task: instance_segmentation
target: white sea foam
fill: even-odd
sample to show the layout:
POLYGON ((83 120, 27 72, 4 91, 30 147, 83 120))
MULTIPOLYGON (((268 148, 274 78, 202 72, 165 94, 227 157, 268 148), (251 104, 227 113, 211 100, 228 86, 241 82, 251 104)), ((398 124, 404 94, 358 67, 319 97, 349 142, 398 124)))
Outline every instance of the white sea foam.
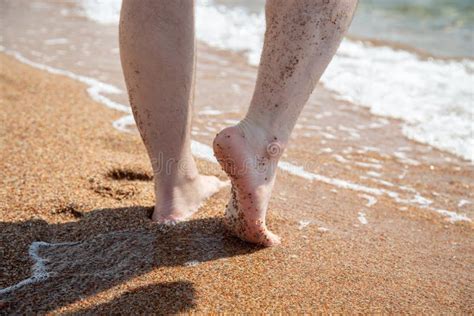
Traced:
POLYGON ((372 177, 381 177, 382 174, 374 171, 368 171, 367 174, 368 175, 372 177))
POLYGON ((112 123, 113 127, 120 131, 125 132, 130 132, 132 127, 135 126, 135 122, 133 117, 131 114, 121 117, 122 118, 116 120, 112 123))
POLYGON ((377 115, 388 116, 404 120, 403 133, 410 138, 450 152, 469 160, 474 160, 474 132, 472 121, 474 115, 473 96, 474 77, 473 73, 474 61, 444 61, 432 59, 422 60, 413 53, 393 49, 389 47, 374 47, 360 42, 344 41, 322 80, 325 86, 337 92, 342 99, 370 108, 371 112, 377 115))
MULTIPOLYGON (((416 205, 418 207, 432 211, 442 215, 450 222, 463 221, 471 222, 471 219, 465 215, 450 211, 434 208, 429 205, 433 202, 416 193, 410 199, 402 198, 399 193, 381 188, 374 188, 344 180, 342 179, 332 178, 322 175, 306 171, 302 166, 297 166, 291 163, 283 161, 279 161, 278 166, 279 168, 291 174, 310 180, 314 180, 344 189, 355 191, 377 196, 386 196, 391 199, 400 204, 416 205)), ((337 193, 337 190, 331 188, 331 191, 337 193)))
POLYGON ((459 214, 455 212, 442 209, 434 209, 434 211, 440 214, 445 217, 447 217, 448 221, 452 223, 459 221, 466 221, 471 222, 471 219, 465 215, 463 214, 459 214))
POLYGON ((458 204, 459 209, 460 208, 468 204, 472 204, 471 203, 469 200, 461 199, 458 204))
POLYGON ((364 225, 368 224, 368 220, 366 218, 366 214, 363 212, 359 212, 358 215, 358 219, 360 223, 364 225))
POLYGON ((30 277, 11 286, 0 290, 0 295, 8 294, 28 285, 46 281, 51 277, 63 278, 75 275, 81 278, 90 277, 98 281, 108 277, 132 272, 152 263, 153 256, 147 256, 153 248, 154 234, 141 230, 139 231, 115 231, 97 235, 90 239, 77 242, 50 243, 44 242, 34 242, 30 245, 28 253, 33 263, 30 277), (96 253, 96 259, 83 255, 96 253), (111 264, 96 264, 100 261, 111 264), (126 251, 132 246, 134 251, 126 251))
POLYGON ((333 156, 336 160, 337 161, 344 164, 346 163, 350 163, 351 162, 342 156, 337 154, 334 154, 333 156))
POLYGON ((318 227, 318 229, 317 230, 322 233, 328 232, 330 230, 328 228, 324 227, 318 227))
POLYGON ((130 113, 131 111, 130 107, 116 102, 106 97, 104 94, 119 94, 123 92, 115 86, 100 81, 93 78, 75 74, 69 71, 48 66, 48 65, 43 64, 32 61, 26 58, 18 52, 10 51, 6 50, 5 52, 14 56, 18 60, 23 63, 38 69, 46 71, 53 74, 65 76, 85 84, 88 86, 87 91, 90 97, 95 101, 103 104, 110 108, 123 112, 130 113))
POLYGON ((377 203, 377 199, 374 197, 370 195, 362 194, 360 196, 365 199, 367 200, 367 202, 366 206, 369 207, 370 207, 376 204, 377 203))
POLYGON ((301 230, 305 228, 310 224, 311 224, 311 221, 309 220, 301 220, 299 221, 298 222, 298 229, 301 230))
POLYGON ((198 112, 199 115, 206 115, 210 116, 219 115, 223 114, 223 112, 215 109, 210 108, 206 108, 203 110, 198 112))
POLYGON ((52 244, 44 242, 33 242, 30 246, 28 251, 29 257, 33 260, 34 264, 32 268, 32 275, 28 278, 21 281, 11 286, 6 288, 0 289, 0 295, 7 294, 27 285, 36 283, 44 281, 50 277, 52 273, 47 270, 46 265, 47 261, 39 255, 40 248, 55 247, 68 246, 78 244, 75 242, 60 243, 52 244))
MULTIPOLYGON (((104 95, 105 94, 121 94, 122 92, 120 89, 114 86, 100 81, 90 77, 79 75, 69 71, 52 67, 47 65, 29 60, 19 53, 14 51, 7 50, 3 47, 0 47, 0 51, 5 52, 13 56, 18 60, 23 63, 33 67, 53 74, 62 75, 70 78, 85 84, 88 86, 87 91, 90 97, 95 101, 103 104, 112 109, 127 113, 131 113, 131 108, 128 106, 114 101, 104 95)), ((113 126, 119 130, 125 132, 129 131, 129 127, 134 125, 134 118, 129 114, 113 122, 113 126)))
POLYGON ((238 120, 226 119, 227 120, 223 120, 222 122, 227 125, 235 125, 239 123, 239 121, 238 120))
MULTIPOLYGON (((474 115, 473 93, 474 79, 474 62, 469 60, 459 61, 448 61, 433 59, 422 59, 413 53, 384 46, 374 46, 358 41, 344 40, 336 56, 331 63, 321 80, 326 87, 338 93, 340 98, 368 108, 375 114, 404 120, 403 132, 407 137, 455 154, 468 160, 474 161, 474 128, 472 123, 474 115)), ((257 14, 248 13, 244 8, 219 6, 208 0, 199 0, 196 7, 196 23, 197 37, 208 44, 220 48, 246 52, 250 64, 258 64, 262 47, 265 24, 263 11, 257 14)), ((77 0, 87 17, 101 23, 118 23, 121 0, 77 0)))
POLYGON ((64 38, 50 38, 52 39, 45 40, 44 44, 45 43, 47 45, 55 45, 66 44, 70 41, 68 39, 64 38))
MULTIPOLYGON (((334 151, 331 148, 327 147, 325 148, 323 148, 318 152, 323 153, 331 153, 334 151)), ((303 136, 307 136, 306 135, 309 137, 314 136, 310 133, 304 133, 303 136)))
POLYGON ((188 261, 183 264, 184 266, 189 267, 193 267, 198 265, 202 262, 200 262, 196 260, 190 260, 192 261, 188 261))
POLYGON ((403 152, 393 152, 394 155, 400 162, 405 163, 411 165, 417 166, 421 164, 417 161, 413 159, 408 158, 406 154, 403 152))
POLYGON ((382 169, 384 167, 380 164, 369 163, 361 162, 355 162, 354 164, 361 167, 366 168, 378 169, 382 169))
POLYGON ((105 24, 111 24, 118 23, 121 5, 122 0, 78 0, 78 4, 80 4, 82 8, 84 14, 89 18, 97 22, 105 24))

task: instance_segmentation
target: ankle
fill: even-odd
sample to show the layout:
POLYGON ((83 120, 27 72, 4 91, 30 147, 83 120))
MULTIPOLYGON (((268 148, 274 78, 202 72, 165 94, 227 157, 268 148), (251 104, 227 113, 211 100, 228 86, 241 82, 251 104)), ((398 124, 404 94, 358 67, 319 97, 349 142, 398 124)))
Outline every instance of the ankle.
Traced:
POLYGON ((184 173, 176 172, 176 173, 169 175, 157 177, 155 181, 155 187, 158 189, 163 188, 167 188, 182 187, 194 183, 198 180, 199 174, 197 173, 184 173))
POLYGON ((288 137, 283 133, 275 128, 269 128, 269 126, 260 123, 248 117, 243 118, 237 125, 242 131, 246 137, 249 141, 262 149, 264 149, 268 155, 272 158, 279 159, 283 153, 286 148, 288 141, 288 137))
POLYGON ((281 142, 286 144, 288 140, 295 123, 291 117, 286 116, 283 120, 279 118, 282 116, 275 113, 262 113, 255 109, 251 106, 245 117, 242 121, 248 122, 252 125, 264 130, 267 135, 272 139, 275 137, 281 142))
POLYGON ((182 170, 176 169, 166 173, 159 174, 155 173, 154 177, 155 191, 157 192, 162 191, 160 192, 166 191, 173 188, 186 187, 194 183, 198 180, 199 176, 197 169, 193 170, 182 170))
POLYGON ((192 196, 197 194, 199 190, 198 176, 194 177, 184 176, 174 177, 171 179, 161 179, 155 183, 155 195, 159 204, 161 208, 167 209, 172 211, 175 206, 183 203, 187 204, 187 197, 192 196))

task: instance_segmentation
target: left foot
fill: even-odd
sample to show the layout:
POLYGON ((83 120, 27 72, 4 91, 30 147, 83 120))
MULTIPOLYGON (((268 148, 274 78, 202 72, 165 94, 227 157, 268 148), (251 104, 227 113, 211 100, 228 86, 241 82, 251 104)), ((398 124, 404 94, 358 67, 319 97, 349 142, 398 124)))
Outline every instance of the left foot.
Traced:
POLYGON ((243 240, 267 246, 274 246, 280 243, 279 237, 267 229, 265 221, 268 204, 275 179, 277 164, 282 152, 283 148, 274 135, 268 135, 260 128, 248 122, 242 122, 237 125, 226 128, 217 135, 214 141, 214 154, 223 169, 231 179, 232 187, 232 196, 226 208, 225 221, 227 228, 235 235, 243 240))

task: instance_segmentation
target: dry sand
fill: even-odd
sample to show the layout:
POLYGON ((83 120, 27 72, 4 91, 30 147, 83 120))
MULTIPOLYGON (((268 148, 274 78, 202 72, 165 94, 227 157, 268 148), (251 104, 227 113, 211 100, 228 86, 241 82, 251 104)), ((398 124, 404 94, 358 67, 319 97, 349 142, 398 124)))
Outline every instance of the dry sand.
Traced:
MULTIPOLYGON (((241 242, 228 235, 222 225, 223 209, 230 193, 224 190, 212 197, 190 221, 167 229, 151 223, 149 219, 153 202, 151 174, 142 143, 136 134, 123 134, 113 129, 110 122, 121 115, 90 100, 83 86, 69 79, 44 73, 21 64, 9 57, 0 54, 0 144, 1 148, 0 227, 0 287, 5 288, 30 277, 33 262, 28 255, 28 248, 34 240, 51 243, 74 242, 66 245, 42 246, 37 253, 44 259, 49 278, 20 288, 0 296, 0 314, 51 313, 107 314, 205 312, 311 312, 470 313, 474 312, 474 258, 473 225, 468 222, 449 223, 436 213, 410 206, 402 208, 391 199, 382 195, 371 209, 364 208, 367 201, 360 197, 360 193, 293 176, 281 171, 271 205, 270 227, 284 238, 281 247, 264 249, 241 242), (365 225, 357 221, 362 212, 370 223, 365 225)), ((473 170, 454 172, 450 167, 437 171, 436 177, 427 175, 428 166, 422 164, 411 168, 414 186, 430 185, 435 188, 446 184, 438 179, 454 182, 449 191, 461 195, 472 190, 473 170)), ((224 177, 217 165, 199 160, 199 166, 204 172, 224 177)), ((392 169, 393 159, 376 156, 392 169)), ((316 164, 325 162, 323 157, 308 157, 316 164)), ((350 180, 352 171, 347 170, 344 176, 350 180)))

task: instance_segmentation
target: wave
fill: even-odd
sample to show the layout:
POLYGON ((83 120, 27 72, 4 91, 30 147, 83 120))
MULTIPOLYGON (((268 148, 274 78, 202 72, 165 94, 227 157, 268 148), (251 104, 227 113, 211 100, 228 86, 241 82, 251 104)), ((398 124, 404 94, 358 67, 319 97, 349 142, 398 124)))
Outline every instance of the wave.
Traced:
MULTIPOLYGON (((474 62, 470 60, 444 60, 433 58, 422 58, 414 53, 387 46, 375 46, 366 42, 344 39, 335 57, 322 77, 321 82, 325 87, 335 92, 339 98, 369 109, 372 114, 399 119, 404 122, 402 129, 403 134, 409 138, 457 155, 467 160, 474 161, 474 88, 474 62)), ((265 27, 264 13, 249 13, 245 8, 216 5, 210 0, 199 0, 196 6, 196 31, 198 39, 214 47, 246 53, 250 64, 258 65, 265 27)), ((77 0, 85 16, 99 23, 118 23, 121 0, 77 0)))

